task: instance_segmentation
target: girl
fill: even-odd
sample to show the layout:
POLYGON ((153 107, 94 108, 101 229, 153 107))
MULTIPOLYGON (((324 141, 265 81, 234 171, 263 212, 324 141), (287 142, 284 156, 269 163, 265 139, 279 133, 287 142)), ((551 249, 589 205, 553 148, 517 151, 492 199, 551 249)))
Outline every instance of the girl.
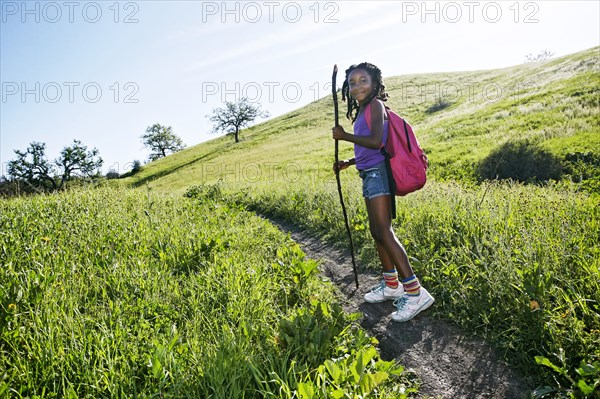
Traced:
POLYGON ((405 250, 396 237, 391 224, 391 201, 395 200, 389 188, 384 156, 380 149, 387 140, 388 122, 383 102, 388 100, 380 70, 374 65, 367 62, 352 66, 347 70, 342 90, 342 100, 348 99, 348 110, 346 115, 354 125, 354 134, 347 133, 340 125, 332 129, 333 139, 346 141, 354 143, 355 158, 338 162, 334 167, 341 171, 355 164, 363 183, 363 191, 369 220, 370 232, 375 241, 377 250, 383 269, 383 280, 380 286, 374 288, 364 296, 366 302, 375 303, 393 299, 397 309, 392 315, 392 320, 402 322, 412 319, 415 315, 431 306, 435 300, 420 284, 411 267, 405 250), (369 103, 371 107, 371 131, 368 127, 364 115, 365 108, 369 103))

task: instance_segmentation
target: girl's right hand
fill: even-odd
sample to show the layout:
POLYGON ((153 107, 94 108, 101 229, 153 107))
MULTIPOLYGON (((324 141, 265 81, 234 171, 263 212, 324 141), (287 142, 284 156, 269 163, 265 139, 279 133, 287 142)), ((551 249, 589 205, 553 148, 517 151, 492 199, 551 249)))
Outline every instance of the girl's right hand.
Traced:
POLYGON ((346 134, 342 126, 338 125, 332 128, 332 138, 335 140, 343 140, 346 134))

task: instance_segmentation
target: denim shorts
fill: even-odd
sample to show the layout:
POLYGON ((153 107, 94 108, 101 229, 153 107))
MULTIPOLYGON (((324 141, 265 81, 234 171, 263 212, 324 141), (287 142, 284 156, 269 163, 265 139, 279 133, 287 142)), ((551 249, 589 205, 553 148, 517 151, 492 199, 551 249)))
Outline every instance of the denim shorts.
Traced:
POLYGON ((370 199, 384 195, 390 195, 390 192, 385 161, 373 167, 365 170, 359 170, 359 175, 362 179, 363 197, 370 199))

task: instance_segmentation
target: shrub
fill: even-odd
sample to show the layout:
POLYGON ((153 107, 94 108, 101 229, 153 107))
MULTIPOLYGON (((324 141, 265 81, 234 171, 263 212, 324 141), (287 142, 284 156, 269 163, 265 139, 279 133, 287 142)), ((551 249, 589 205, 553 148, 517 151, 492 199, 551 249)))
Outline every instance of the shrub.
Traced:
POLYGON ((509 141, 490 153, 486 158, 481 161, 477 168, 478 180, 512 180, 525 183, 529 183, 546 182, 550 180, 558 180, 561 176, 563 172, 561 162, 551 153, 541 148, 534 142, 527 140, 522 141, 509 141))
POLYGON ((429 114, 439 111, 448 107, 452 104, 451 103, 442 97, 438 97, 435 103, 428 108, 425 112, 429 114))
POLYGON ((119 178, 119 173, 116 171, 112 169, 106 174, 106 178, 109 179, 115 179, 119 178))

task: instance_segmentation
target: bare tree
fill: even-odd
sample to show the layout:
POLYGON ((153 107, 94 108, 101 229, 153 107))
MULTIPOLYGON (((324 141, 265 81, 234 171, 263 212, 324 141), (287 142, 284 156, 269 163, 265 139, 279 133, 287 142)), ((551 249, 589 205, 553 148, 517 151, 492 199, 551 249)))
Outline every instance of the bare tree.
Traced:
POLYGON ((265 118, 269 116, 269 112, 260 110, 260 104, 254 105, 245 97, 236 102, 225 102, 224 108, 217 108, 213 110, 212 114, 207 115, 213 123, 213 133, 225 132, 234 136, 236 144, 239 142, 239 131, 243 128, 249 126, 257 117, 265 118))
POLYGON ((168 155, 169 152, 174 153, 179 151, 185 148, 185 145, 182 140, 178 136, 174 134, 171 126, 166 127, 156 123, 154 125, 147 127, 146 134, 141 136, 144 145, 152 151, 149 158, 152 161, 159 159, 168 155))

